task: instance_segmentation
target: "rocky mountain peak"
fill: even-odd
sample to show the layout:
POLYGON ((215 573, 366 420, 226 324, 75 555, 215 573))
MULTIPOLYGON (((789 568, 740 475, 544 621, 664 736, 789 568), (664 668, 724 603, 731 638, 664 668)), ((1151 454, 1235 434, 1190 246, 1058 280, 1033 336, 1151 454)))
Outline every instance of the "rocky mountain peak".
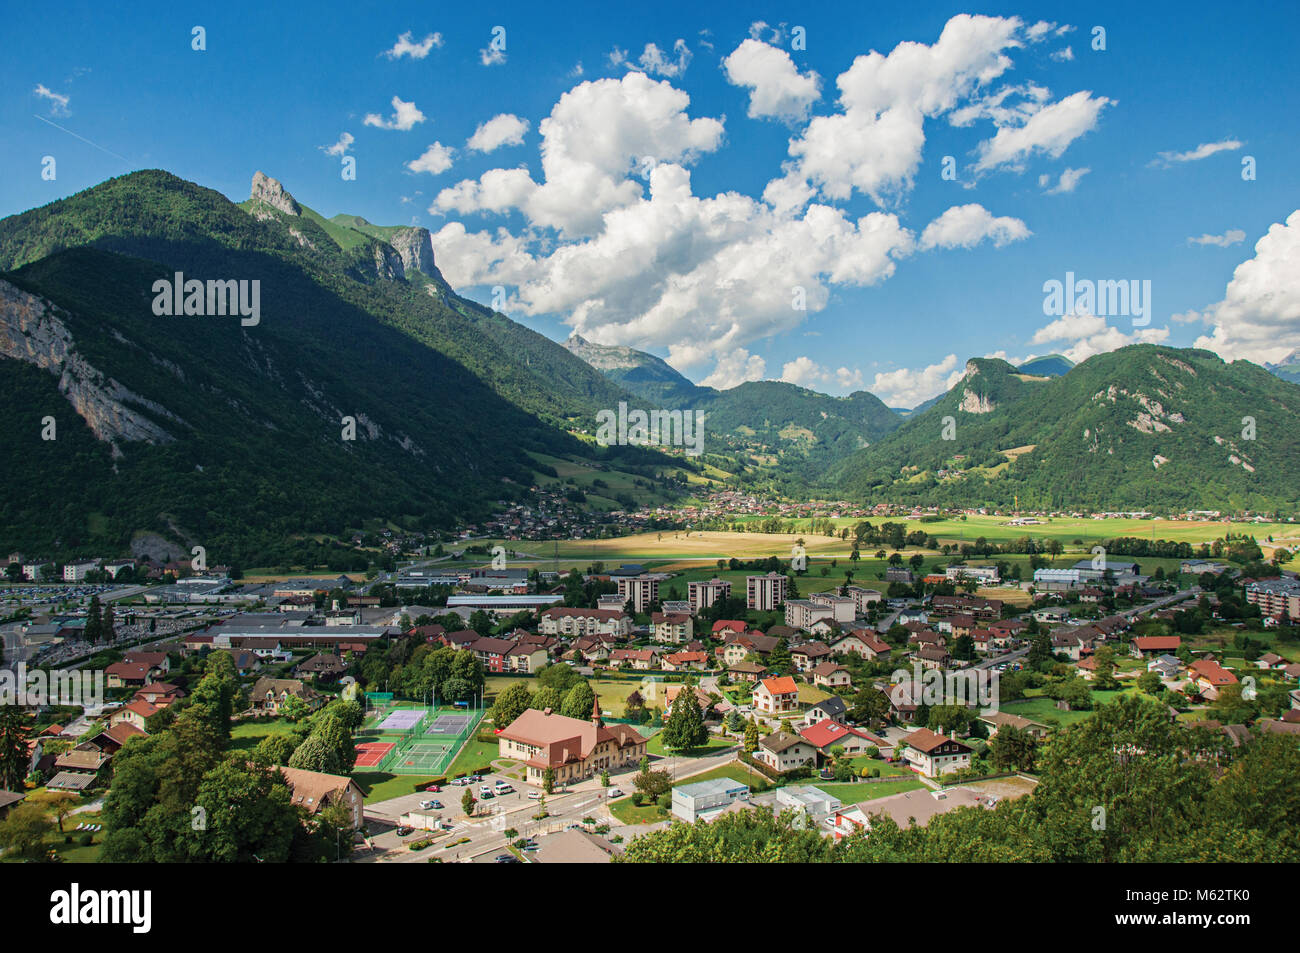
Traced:
POLYGON ((282 185, 279 181, 266 175, 260 171, 256 171, 253 177, 250 195, 250 199, 262 202, 286 214, 297 216, 301 214, 301 208, 293 197, 282 185))
POLYGON ((394 231, 388 241, 400 256, 406 272, 417 271, 432 278, 436 273, 430 233, 427 229, 420 227, 404 227, 394 231))

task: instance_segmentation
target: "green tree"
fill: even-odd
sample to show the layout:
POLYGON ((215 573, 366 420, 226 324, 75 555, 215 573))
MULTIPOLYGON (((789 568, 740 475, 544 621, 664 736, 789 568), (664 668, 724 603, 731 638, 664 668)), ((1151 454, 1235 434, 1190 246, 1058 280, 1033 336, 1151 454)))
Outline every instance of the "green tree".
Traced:
POLYGON ((24 802, 13 808, 4 820, 0 822, 0 846, 19 857, 30 860, 43 860, 47 853, 46 838, 53 830, 54 825, 43 806, 37 803, 24 802))
POLYGON ((591 718, 591 714, 595 705, 595 693, 586 681, 582 680, 576 683, 570 688, 565 696, 560 712, 564 716, 580 720, 587 720, 591 718))
POLYGON ((0 789, 15 791, 23 791, 23 782, 28 772, 29 759, 26 743, 26 727, 21 710, 16 706, 6 705, 0 707, 0 789))
POLYGON ((694 686, 688 683, 684 685, 674 700, 663 731, 664 744, 667 749, 680 751, 698 747, 707 743, 709 733, 703 719, 703 713, 696 697, 694 686))
POLYGON ((493 706, 491 713, 493 725, 497 728, 505 728, 531 707, 532 695, 525 681, 519 681, 509 686, 498 695, 493 706))
POLYGON ((474 814, 477 801, 469 787, 466 787, 461 799, 461 803, 463 814, 468 817, 474 814))

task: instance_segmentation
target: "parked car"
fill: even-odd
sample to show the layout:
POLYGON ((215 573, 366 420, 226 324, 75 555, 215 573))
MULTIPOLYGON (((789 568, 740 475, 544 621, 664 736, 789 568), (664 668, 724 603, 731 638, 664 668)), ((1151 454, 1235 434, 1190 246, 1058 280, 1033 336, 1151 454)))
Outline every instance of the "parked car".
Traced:
POLYGON ((441 793, 441 788, 438 784, 433 784, 426 788, 426 792, 433 793, 441 793))
POLYGON ((513 855, 508 853, 498 855, 494 858, 494 862, 503 864, 510 863, 520 863, 519 859, 513 855))
POLYGON ((608 789, 607 796, 609 798, 617 798, 623 796, 623 792, 617 786, 612 788, 608 789))
POLYGON ((499 795, 502 794, 513 793, 514 790, 511 784, 505 781, 499 780, 494 785, 495 792, 499 795))
POLYGON ((535 800, 539 800, 543 796, 541 792, 535 791, 531 791, 527 795, 528 799, 535 800))
POLYGON ((395 829, 395 833, 400 837, 405 837, 411 835, 415 830, 411 827, 407 826, 400 826, 395 829))
POLYGON ((439 810, 443 809, 443 804, 436 798, 420 802, 420 807, 425 810, 439 810))
POLYGON ((487 785, 480 785, 479 792, 480 799, 490 799, 494 797, 493 789, 487 785))

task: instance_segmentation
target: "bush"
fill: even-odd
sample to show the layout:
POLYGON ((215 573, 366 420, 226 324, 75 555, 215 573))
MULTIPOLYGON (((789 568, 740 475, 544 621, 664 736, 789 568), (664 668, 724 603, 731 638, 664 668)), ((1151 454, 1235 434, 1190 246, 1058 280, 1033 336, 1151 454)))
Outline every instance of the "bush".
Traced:
POLYGON ((85 847, 90 847, 93 843, 93 833, 87 832, 82 834, 79 840, 80 846, 85 847))

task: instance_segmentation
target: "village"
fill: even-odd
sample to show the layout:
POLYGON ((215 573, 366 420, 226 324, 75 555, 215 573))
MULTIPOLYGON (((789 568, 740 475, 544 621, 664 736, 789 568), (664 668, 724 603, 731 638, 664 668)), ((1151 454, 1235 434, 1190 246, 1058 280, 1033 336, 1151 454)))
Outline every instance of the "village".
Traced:
MULTIPOLYGON (((171 730, 212 682, 224 680, 230 702, 229 749, 279 774, 309 828, 332 818, 335 860, 358 862, 610 862, 646 833, 756 809, 788 817, 834 841, 869 833, 882 816, 903 828, 961 808, 990 809, 1034 791, 1039 763, 1056 734, 1120 698, 1136 695, 1162 706, 1168 717, 1240 746, 1263 734, 1300 734, 1300 580, 1258 559, 1244 569, 1215 558, 1086 557, 1005 577, 1007 562, 953 553, 846 563, 797 555, 688 565, 672 562, 539 568, 499 544, 486 564, 465 549, 436 560, 414 559, 365 581, 341 575, 244 582, 179 561, 154 583, 93 584, 5 625, 7 665, 103 673, 104 699, 91 708, 52 702, 26 713, 22 778, 0 793, 0 815, 47 819, 35 849, 70 861, 95 859, 111 836, 105 817, 117 762, 140 740, 171 730), (338 719, 349 729, 321 754, 321 723, 338 719)), ((93 567, 62 567, 67 586, 84 586, 93 567)))

